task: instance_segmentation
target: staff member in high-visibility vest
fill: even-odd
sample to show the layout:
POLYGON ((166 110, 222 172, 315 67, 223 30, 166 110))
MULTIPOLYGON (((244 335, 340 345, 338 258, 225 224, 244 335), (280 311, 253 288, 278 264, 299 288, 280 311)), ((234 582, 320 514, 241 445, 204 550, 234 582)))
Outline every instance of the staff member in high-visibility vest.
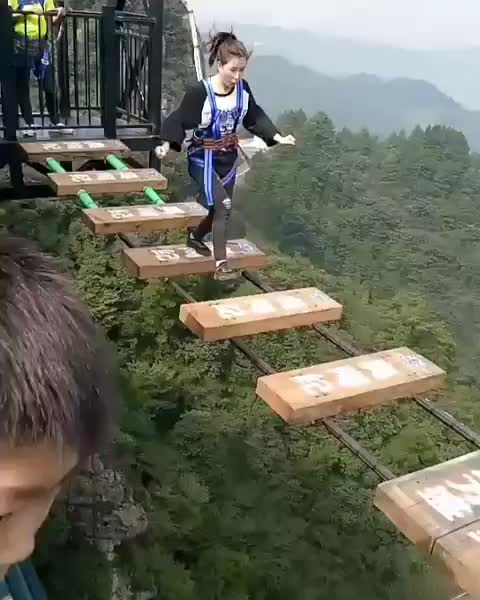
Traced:
POLYGON ((295 139, 292 135, 283 136, 256 102, 250 87, 243 79, 250 55, 242 42, 229 32, 220 32, 210 39, 210 67, 216 66, 217 74, 200 82, 186 93, 179 108, 164 121, 161 134, 163 143, 155 149, 159 158, 165 157, 170 149, 179 151, 186 136, 186 131, 193 129, 193 137, 190 141, 188 150, 189 174, 198 186, 199 202, 209 210, 208 215, 197 228, 189 231, 187 245, 201 254, 209 255, 210 251, 204 242, 205 236, 213 230, 213 242, 217 279, 228 279, 237 275, 228 265, 226 252, 227 228, 237 169, 238 145, 237 129, 242 124, 249 131, 263 139, 269 147, 276 144, 295 145, 295 139))
POLYGON ((35 132, 32 128, 34 121, 30 97, 30 72, 32 68, 44 93, 48 112, 52 126, 61 128, 64 124, 58 121, 56 108, 54 78, 47 36, 48 28, 45 12, 56 11, 56 15, 52 19, 53 25, 64 18, 65 12, 63 8, 56 9, 55 0, 9 0, 9 5, 15 13, 26 13, 24 14, 14 14, 15 24, 15 55, 17 99, 24 121, 29 128, 23 134, 27 136, 34 136, 35 132))

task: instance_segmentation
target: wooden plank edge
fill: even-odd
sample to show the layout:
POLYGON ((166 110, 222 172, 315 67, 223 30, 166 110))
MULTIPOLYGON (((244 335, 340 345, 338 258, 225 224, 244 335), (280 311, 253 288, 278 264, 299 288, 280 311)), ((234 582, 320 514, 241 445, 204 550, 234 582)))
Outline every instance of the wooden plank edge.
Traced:
POLYGON ((420 552, 426 555, 431 553, 433 541, 424 529, 425 520, 412 503, 411 498, 407 495, 397 486, 393 487, 394 482, 385 482, 376 487, 374 499, 374 506, 397 528, 398 532, 415 545, 420 552))
MULTIPOLYGON (((213 274, 215 271, 215 264, 213 260, 207 261, 199 261, 192 264, 192 269, 194 265, 196 269, 184 272, 177 270, 182 267, 188 268, 188 264, 177 264, 150 265, 143 267, 138 267, 138 279, 142 280, 170 278, 186 276, 204 275, 213 274), (157 273, 160 267, 165 271, 161 274, 157 273)), ((247 265, 241 266, 237 266, 239 260, 245 260, 246 256, 239 259, 231 259, 230 263, 234 269, 239 271, 260 269, 266 267, 269 263, 269 257, 265 256, 248 257, 250 261, 247 265)))
POLYGON ((129 274, 136 279, 140 279, 140 270, 136 263, 132 259, 129 254, 125 252, 124 248, 121 253, 121 263, 129 274))
POLYGON ((256 388, 271 398, 267 399, 258 393, 261 398, 290 425, 308 425, 324 419, 361 410, 366 410, 401 400, 408 400, 413 396, 428 392, 439 387, 445 383, 446 373, 430 376, 414 382, 404 382, 395 386, 373 391, 367 391, 348 398, 349 410, 342 410, 342 402, 345 402, 345 398, 336 399, 327 403, 315 405, 313 400, 310 406, 294 411, 289 407, 289 411, 285 411, 284 400, 279 397, 277 393, 272 391, 264 381, 269 377, 275 377, 270 375, 259 378, 256 388), (307 415, 314 410, 318 415, 313 419, 307 415), (416 387, 414 392, 409 390, 414 383, 416 387), (378 395, 374 398, 369 398, 374 393, 378 395), (277 411, 274 406, 279 407, 277 411))
POLYGON ((87 210, 82 210, 82 222, 96 235, 111 235, 119 233, 136 233, 175 230, 183 229, 189 226, 196 226, 203 220, 204 216, 192 216, 194 217, 185 216, 175 218, 170 217, 162 219, 155 217, 150 220, 146 220, 134 222, 124 222, 120 221, 117 223, 105 223, 91 219, 87 213, 87 210))
POLYGON ((240 337, 258 335, 258 334, 310 327, 316 323, 322 323, 340 321, 342 314, 342 307, 333 307, 329 309, 315 312, 315 318, 312 322, 311 313, 306 313, 273 317, 267 319, 240 323, 228 322, 215 328, 205 328, 192 313, 188 304, 180 307, 180 320, 199 337, 203 341, 219 341, 234 337, 240 337), (296 319, 294 324, 285 325, 285 321, 296 319), (262 324, 262 330, 258 330, 259 323, 262 324))

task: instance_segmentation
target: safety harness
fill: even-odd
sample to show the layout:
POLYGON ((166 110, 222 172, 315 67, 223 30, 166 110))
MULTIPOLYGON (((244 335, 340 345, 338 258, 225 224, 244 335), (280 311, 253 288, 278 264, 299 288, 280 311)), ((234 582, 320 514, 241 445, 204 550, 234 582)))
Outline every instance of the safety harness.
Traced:
MULTIPOLYGON (((242 80, 237 85, 237 96, 235 108, 233 112, 234 116, 233 133, 222 135, 221 125, 222 112, 218 108, 214 91, 210 80, 204 80, 203 83, 206 89, 211 109, 211 121, 208 127, 201 130, 197 129, 194 133, 189 152, 189 160, 195 165, 204 169, 204 187, 208 205, 213 207, 215 202, 213 194, 214 187, 213 183, 214 173, 214 153, 219 151, 234 150, 238 148, 239 141, 236 132, 237 128, 245 113, 244 100, 244 88, 242 80)), ((236 177, 237 161, 235 160, 233 167, 222 179, 224 186, 236 177)))

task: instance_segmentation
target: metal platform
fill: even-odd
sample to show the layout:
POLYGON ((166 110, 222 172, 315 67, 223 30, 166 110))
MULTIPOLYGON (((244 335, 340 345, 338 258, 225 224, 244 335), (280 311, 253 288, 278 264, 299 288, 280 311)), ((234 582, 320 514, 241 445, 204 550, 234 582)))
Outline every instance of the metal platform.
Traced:
MULTIPOLYGON (((30 82, 30 92, 35 119, 34 128, 35 138, 23 136, 24 132, 18 121, 13 46, 10 42, 15 18, 5 2, 0 4, 0 76, 2 88, 0 139, 0 168, 9 165, 12 196, 29 197, 24 188, 22 163, 28 160, 18 144, 53 143, 71 140, 81 141, 122 140, 131 151, 150 152, 149 167, 160 167, 152 152, 159 141, 162 99, 161 94, 161 68, 156 66, 163 64, 163 0, 159 0, 150 8, 150 15, 125 13, 115 10, 115 6, 104 6, 101 11, 67 10, 62 35, 50 41, 57 118, 74 132, 67 136, 58 128, 52 127, 45 109, 44 91, 33 77, 30 82)), ((47 28, 51 34, 54 30, 53 26, 47 28)))

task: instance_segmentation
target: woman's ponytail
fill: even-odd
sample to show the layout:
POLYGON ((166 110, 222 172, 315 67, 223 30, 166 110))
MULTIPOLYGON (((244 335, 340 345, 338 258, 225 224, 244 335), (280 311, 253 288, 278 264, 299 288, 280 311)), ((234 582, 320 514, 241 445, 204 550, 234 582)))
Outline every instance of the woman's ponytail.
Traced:
POLYGON ((209 59, 209 66, 213 67, 215 63, 225 64, 233 57, 249 59, 250 55, 243 43, 231 32, 219 32, 213 35, 211 35, 208 43, 209 59))

